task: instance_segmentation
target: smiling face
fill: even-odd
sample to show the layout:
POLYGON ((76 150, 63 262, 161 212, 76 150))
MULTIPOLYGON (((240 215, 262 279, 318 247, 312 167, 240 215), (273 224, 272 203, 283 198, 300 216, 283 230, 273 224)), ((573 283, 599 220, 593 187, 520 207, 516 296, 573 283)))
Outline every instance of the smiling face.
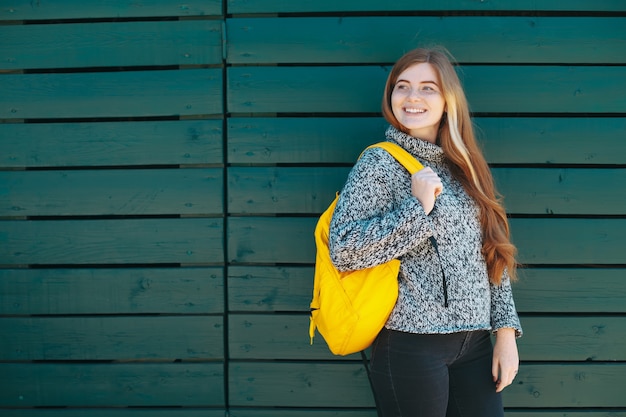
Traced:
POLYGON ((411 136, 435 143, 440 123, 446 104, 441 90, 439 77, 431 64, 425 63, 419 63, 408 68, 399 75, 391 94, 391 107, 394 115, 400 124, 406 128, 411 136))

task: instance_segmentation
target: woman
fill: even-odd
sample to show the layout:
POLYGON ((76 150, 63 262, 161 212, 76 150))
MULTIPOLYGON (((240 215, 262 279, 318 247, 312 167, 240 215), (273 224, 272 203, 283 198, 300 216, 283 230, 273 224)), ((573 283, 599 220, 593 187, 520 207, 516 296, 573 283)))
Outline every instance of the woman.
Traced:
POLYGON ((438 49, 415 49, 400 58, 389 74, 383 98, 383 115, 391 125, 386 132, 387 140, 401 145, 426 167, 412 176, 390 155, 380 148, 368 149, 355 165, 342 191, 331 223, 330 246, 332 260, 339 270, 357 270, 401 258, 398 301, 384 328, 372 345, 371 372, 379 413, 384 417, 471 417, 504 416, 500 392, 513 381, 519 364, 516 340, 522 332, 512 296, 510 281, 515 278, 515 247, 510 243, 508 224, 504 210, 497 198, 489 168, 475 140, 467 102, 460 81, 446 53, 438 49), (491 342, 490 331, 496 334, 495 347, 491 342))

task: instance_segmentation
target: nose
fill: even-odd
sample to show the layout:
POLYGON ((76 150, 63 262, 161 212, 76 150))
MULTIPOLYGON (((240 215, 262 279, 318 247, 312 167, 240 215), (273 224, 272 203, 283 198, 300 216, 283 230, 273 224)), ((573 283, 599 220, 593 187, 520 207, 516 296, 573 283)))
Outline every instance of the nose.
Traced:
POLYGON ((422 98, 419 89, 415 88, 412 88, 409 93, 409 99, 413 100, 417 100, 422 98))

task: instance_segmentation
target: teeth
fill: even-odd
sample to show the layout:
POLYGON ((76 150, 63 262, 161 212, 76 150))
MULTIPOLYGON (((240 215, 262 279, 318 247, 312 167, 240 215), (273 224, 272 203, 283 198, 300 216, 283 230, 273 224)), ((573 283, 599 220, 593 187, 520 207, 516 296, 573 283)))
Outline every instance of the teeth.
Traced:
POLYGON ((411 108, 407 108, 404 110, 408 113, 413 113, 415 114, 420 113, 424 113, 427 111, 424 109, 417 109, 411 108))

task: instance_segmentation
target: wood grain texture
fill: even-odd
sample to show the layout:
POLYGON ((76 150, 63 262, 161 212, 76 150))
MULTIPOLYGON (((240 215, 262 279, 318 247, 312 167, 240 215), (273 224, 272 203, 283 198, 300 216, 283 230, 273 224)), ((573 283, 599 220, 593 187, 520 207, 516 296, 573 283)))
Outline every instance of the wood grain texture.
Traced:
POLYGON ((285 213, 322 213, 334 198, 336 192, 341 190, 348 174, 348 168, 232 168, 228 170, 229 212, 238 214, 285 213))
POLYGON ((625 63, 626 55, 616 51, 626 51, 626 18, 572 17, 450 16, 445 17, 367 16, 366 17, 254 18, 226 19, 229 41, 227 47, 228 59, 232 64, 313 63, 393 63, 408 50, 429 45, 444 45, 459 63, 579 63, 592 64, 625 63), (601 45, 587 35, 589 32, 604 40, 601 45), (563 47, 564 42, 576 43, 576 48, 563 47))
POLYGON ((143 409, 123 408, 104 408, 100 409, 94 408, 67 408, 53 409, 10 409, 11 416, 16 417, 224 417, 226 410, 218 408, 164 408, 160 409, 156 408, 143 409))
POLYGON ((626 358, 626 344, 622 335, 626 332, 626 322, 621 315, 609 316, 569 316, 556 315, 552 316, 533 316, 520 318, 524 329, 524 335, 518 342, 520 356, 523 361, 547 361, 624 362, 626 358))
POLYGON ((3 26, 3 41, 0 45, 0 70, 70 68, 187 65, 222 64, 222 25, 219 20, 201 21, 188 21, 142 22, 113 22, 91 23, 24 25, 3 26))
POLYGON ((138 264, 157 263, 196 264, 219 263, 223 262, 223 247, 222 243, 223 223, 221 219, 182 219, 175 219, 78 220, 28 221, 1 221, 0 232, 0 240, 4 243, 0 248, 0 265, 51 264, 138 264))
POLYGON ((12 335, 0 345, 0 357, 2 361, 34 361, 118 360, 122 361, 135 360, 157 361, 190 360, 224 360, 224 328, 222 316, 168 316, 144 317, 122 316, 102 316, 98 317, 10 317, 0 318, 0 334, 12 335))
POLYGON ((229 357, 233 360, 322 360, 351 359, 357 361, 362 360, 359 354, 338 357, 332 354, 322 336, 317 334, 312 345, 307 334, 310 320, 308 315, 302 314, 298 315, 248 314, 229 314, 229 357))
POLYGON ((142 166, 149 165, 174 165, 223 164, 222 141, 222 120, 180 120, 171 121, 117 122, 16 124, 0 124, 0 135, 3 139, 3 151, 0 155, 0 166, 5 168, 36 167, 142 166))
MULTIPOLYGON (((524 335, 518 342, 521 361, 589 361, 624 361, 626 357, 626 344, 622 336, 626 330, 626 324, 620 316, 579 316, 575 317, 551 316, 521 316, 524 335)), ((344 357, 333 356, 321 335, 317 333, 311 346, 308 337, 309 316, 305 314, 291 315, 253 314, 230 314, 229 319, 229 336, 230 358, 234 360, 317 360, 350 359, 358 362, 362 360, 358 353, 344 357)))
POLYGON ((339 2, 332 0, 302 0, 295 2, 288 0, 227 0, 228 13, 296 13, 319 12, 348 12, 379 11, 383 12, 394 11, 437 11, 446 12, 452 10, 514 11, 625 11, 626 7, 620 0, 608 0, 591 3, 585 0, 573 0, 565 2, 557 0, 547 0, 535 3, 522 0, 495 0, 478 2, 470 0, 444 0, 436 2, 421 3, 417 4, 412 0, 401 0, 390 3, 382 3, 376 0, 367 0, 356 2, 339 2))
MULTIPOLYGON (((513 242, 519 248, 519 261, 524 264, 550 264, 554 265, 575 264, 611 264, 622 265, 624 259, 621 244, 626 234, 626 222, 622 219, 548 218, 515 218, 510 220, 513 242)), ((228 239, 229 261, 235 263, 314 263, 315 250, 313 234, 317 218, 263 217, 232 217, 229 221, 228 239)))
POLYGON ((11 74, 0 76, 0 90, 5 92, 0 97, 0 118, 17 119, 44 118, 48 119, 61 118, 176 116, 218 114, 222 113, 222 92, 221 69, 209 69, 169 70, 113 72, 68 73, 46 74, 11 74))
MULTIPOLYGON (((347 409, 302 409, 292 408, 284 410, 269 407, 265 409, 261 408, 230 408, 230 417, 377 417, 376 411, 372 408, 368 409, 367 408, 355 410, 347 409)), ((505 409, 505 417, 622 417, 626 416, 626 412, 617 410, 595 411, 555 410, 550 411, 540 410, 522 411, 508 408, 510 409, 505 409)), ((17 417, 23 417, 20 413, 17 417)))
POLYGON ((586 219, 582 218, 566 219, 552 219, 548 218, 536 219, 529 218, 525 219, 511 219, 512 241, 519 247, 519 261, 524 264, 611 264, 622 265, 624 260, 621 245, 626 235, 626 222, 622 219, 586 219))
MULTIPOLYGON (((228 119, 228 161, 233 164, 328 163, 352 164, 364 148, 371 144, 385 139, 384 133, 388 125, 381 117, 301 117, 277 118, 261 117, 255 118, 233 117, 228 119)), ((622 139, 621 132, 626 131, 626 118, 544 117, 475 117, 474 122, 477 127, 476 131, 488 162, 502 164, 515 163, 538 164, 621 164, 626 153, 626 144, 622 139), (602 146, 598 146, 598 141, 602 141, 602 146)))
POLYGON ((203 169, 90 170, 50 171, 0 171, 0 216, 61 216, 84 215, 154 215, 177 214, 192 216, 221 214, 223 209, 223 181, 221 168, 207 168, 203 169))
MULTIPOLYGON (((626 109, 626 98, 620 92, 626 76, 626 67, 582 66, 496 66, 478 65, 460 67, 459 71, 472 111, 476 112, 515 113, 620 113, 626 109)), ((310 112, 329 113, 378 113, 388 68, 378 66, 338 67, 317 66, 313 67, 233 67, 228 69, 228 111, 235 113, 306 113, 310 112), (300 99, 304 95, 308 100, 300 99)))
POLYGON ((228 223, 227 235, 229 262, 233 264, 280 263, 298 264, 303 263, 314 263, 315 254, 313 231, 318 218, 292 218, 286 217, 282 218, 268 217, 230 217, 228 223))
POLYGON ((569 169, 496 168, 492 170, 497 188, 504 198, 504 204, 508 214, 589 215, 623 215, 626 208, 626 196, 615 189, 617 184, 626 184, 626 169, 603 169, 599 168, 589 169, 569 169), (601 205, 594 196, 601 196, 601 205))
POLYGON ((228 283, 229 311, 234 312, 309 312, 309 305, 312 297, 314 273, 313 267, 303 266, 286 267, 282 266, 229 266, 228 271, 228 283))
MULTIPOLYGON (((358 363, 230 363, 230 391, 232 404, 238 406, 263 406, 314 407, 319 405, 318 396, 322 396, 327 407, 373 407, 373 401, 363 365, 358 363)), ((519 374, 513 384, 504 391, 504 403, 506 407, 566 408, 571 407, 624 407, 624 400, 621 394, 626 378, 626 366, 622 363, 591 364, 579 363, 568 364, 522 364, 519 374)))
POLYGON ((87 268, 67 269, 0 269, 0 315, 47 315, 140 314, 221 314, 224 310, 224 273, 222 267, 209 267, 165 268, 107 268, 91 269, 87 268))
POLYGON ((114 18, 174 16, 219 16, 222 12, 222 0, 187 1, 183 4, 169 0, 143 0, 139 3, 132 3, 122 0, 110 0, 103 2, 83 2, 79 0, 60 0, 52 2, 42 1, 34 2, 27 0, 10 0, 5 2, 0 12, 0 20, 36 20, 57 19, 114 18))
POLYGON ((626 296, 626 281, 623 268, 611 268, 531 268, 519 270, 519 279, 514 285, 514 292, 518 311, 527 312, 582 313, 624 313, 624 300, 626 296))
POLYGON ((239 409, 235 408, 230 410, 230 417, 377 417, 377 412, 373 409, 360 409, 356 410, 344 409, 295 409, 293 408, 284 410, 276 409, 268 409, 243 408, 239 409))
MULTIPOLYGON (((604 169, 545 168, 493 168, 492 172, 495 178, 497 188, 504 197, 504 204, 509 214, 547 214, 554 215, 591 214, 618 215, 623 214, 626 207, 626 195, 615 191, 615 184, 626 184, 626 170, 622 168, 604 169), (602 196, 602 205, 590 196, 602 196)), ((341 190, 348 176, 348 168, 276 167, 237 167, 228 169, 229 209, 231 213, 259 214, 270 213, 295 213, 314 214, 323 212, 334 198, 336 192, 341 190)))
MULTIPOLYGON (((517 309, 521 313, 583 313, 588 314, 623 313, 626 294, 626 281, 623 268, 527 268, 518 270, 520 279, 512 285, 517 309)), ((307 266, 231 266, 228 271, 229 307, 231 312, 295 312, 308 313, 313 289, 314 268, 307 266)))
POLYGON ((47 407, 60 406, 83 407, 117 407, 132 406, 155 407, 173 406, 206 407, 211 406, 220 407, 224 406, 223 363, 205 363, 100 364, 28 363, 0 363, 0 372, 4 377, 0 379, 0 407, 47 407))
POLYGON ((373 398, 365 370, 363 364, 355 363, 299 363, 229 362, 229 385, 230 401, 232 406, 250 406, 315 407, 321 405, 319 398, 324 398, 323 402, 326 407, 373 407, 373 398))
POLYGON ((617 139, 626 128, 626 118, 622 117, 595 118, 577 117, 545 118, 514 118, 482 117, 475 118, 476 131, 488 162, 503 164, 574 164, 579 165, 622 164, 624 159, 617 156, 626 154, 626 143, 617 139))

